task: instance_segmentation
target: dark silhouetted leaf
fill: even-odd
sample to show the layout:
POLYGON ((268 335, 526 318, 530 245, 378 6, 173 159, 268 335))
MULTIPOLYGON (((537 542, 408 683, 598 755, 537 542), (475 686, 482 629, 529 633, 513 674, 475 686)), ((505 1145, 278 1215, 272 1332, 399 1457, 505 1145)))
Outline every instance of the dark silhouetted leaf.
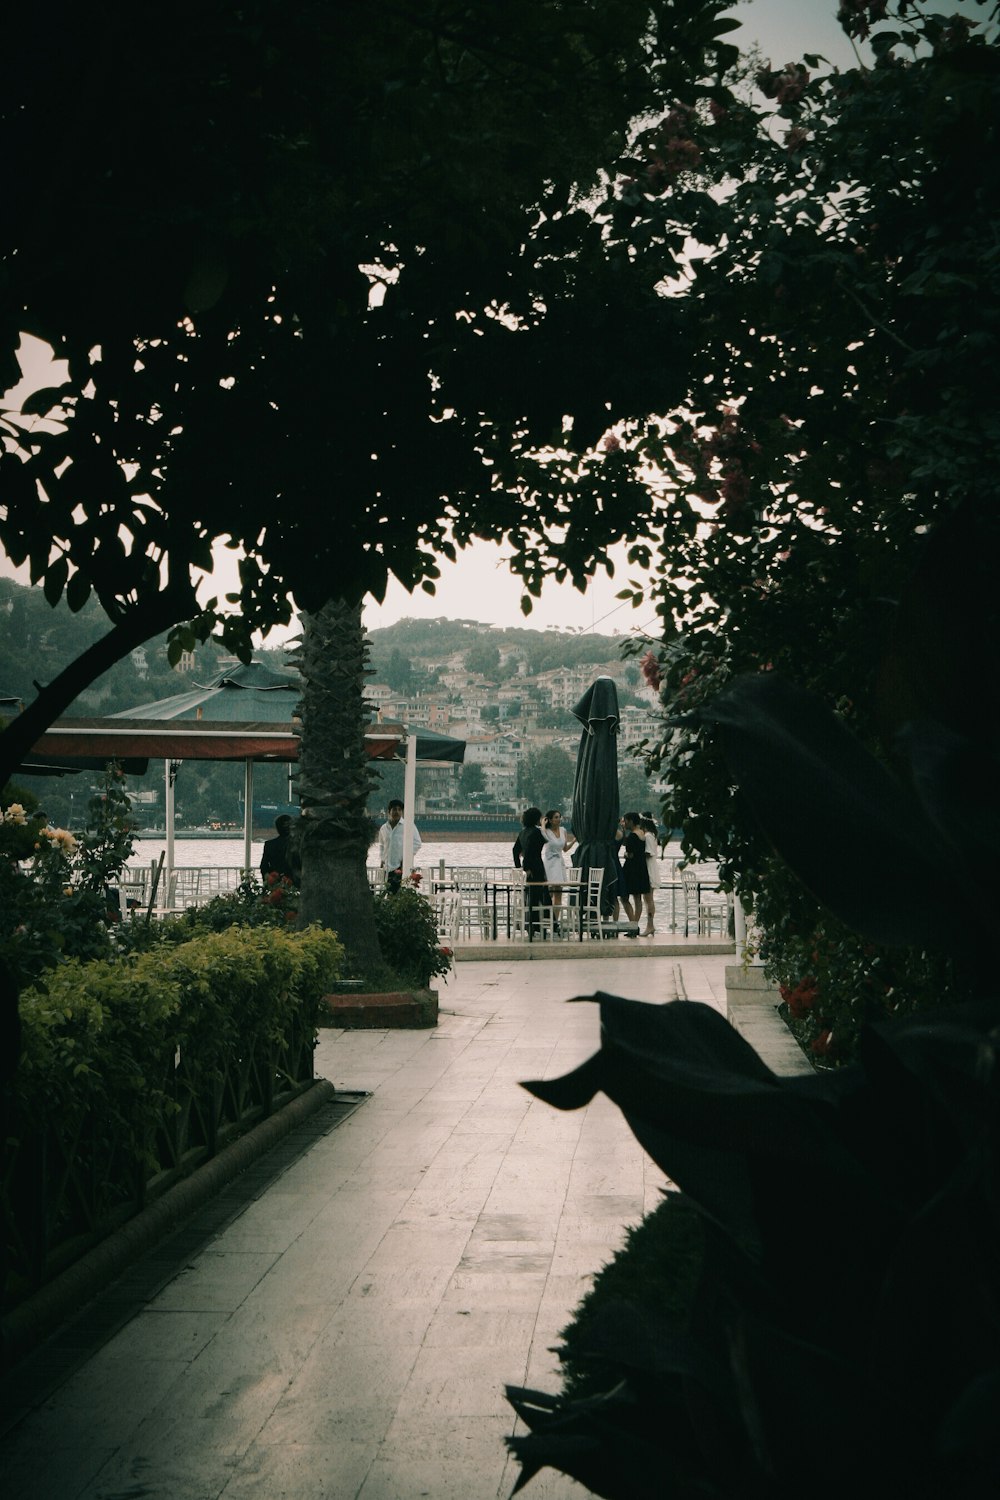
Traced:
POLYGON ((812 893, 846 924, 872 940, 888 944, 957 947, 968 942, 969 913, 961 899, 962 874, 915 795, 901 784, 819 699, 771 672, 739 677, 702 711, 702 718, 717 727, 722 748, 740 790, 773 845, 812 893))

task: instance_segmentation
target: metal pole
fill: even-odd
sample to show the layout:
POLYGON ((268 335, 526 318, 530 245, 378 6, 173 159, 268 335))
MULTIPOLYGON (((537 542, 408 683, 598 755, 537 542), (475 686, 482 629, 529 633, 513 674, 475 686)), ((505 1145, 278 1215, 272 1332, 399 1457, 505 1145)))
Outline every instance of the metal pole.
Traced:
POLYGON ((413 867, 413 824, 415 800, 415 785, 417 738, 415 733, 409 731, 404 770, 404 824, 402 880, 406 882, 413 867))
POLYGON ((253 761, 248 758, 245 763, 244 816, 244 874, 249 874, 251 867, 251 851, 253 820, 253 761))
POLYGON ((174 867, 175 853, 174 847, 175 801, 175 782, 180 763, 167 759, 165 763, 165 833, 166 841, 165 860, 166 882, 165 889, 169 890, 174 867))

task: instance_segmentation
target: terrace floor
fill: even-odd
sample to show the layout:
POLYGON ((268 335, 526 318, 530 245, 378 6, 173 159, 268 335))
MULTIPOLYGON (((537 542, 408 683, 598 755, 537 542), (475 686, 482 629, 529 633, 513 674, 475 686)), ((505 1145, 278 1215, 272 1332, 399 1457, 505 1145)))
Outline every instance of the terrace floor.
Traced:
MULTIPOLYGON (((638 1146, 616 1108, 601 1095, 584 1110, 564 1115, 529 1097, 518 1080, 562 1074, 597 1049, 598 1009, 565 1001, 600 990, 656 1003, 683 996, 725 1009, 724 970, 732 949, 632 958, 636 943, 589 945, 612 953, 582 962, 566 944, 541 966, 498 956, 474 963, 464 956, 440 994, 440 1025, 431 1031, 323 1031, 316 1071, 336 1085, 341 1105, 320 1110, 18 1366, 4 1383, 0 1468, 6 1500, 413 1500, 466 1500, 509 1495, 519 1472, 503 1441, 517 1426, 503 1393, 505 1382, 557 1390, 559 1365, 551 1349, 597 1270, 622 1243, 625 1229, 658 1202, 664 1179, 638 1146)), ((586 1492, 548 1470, 526 1489, 528 1500, 560 1500, 586 1492)))

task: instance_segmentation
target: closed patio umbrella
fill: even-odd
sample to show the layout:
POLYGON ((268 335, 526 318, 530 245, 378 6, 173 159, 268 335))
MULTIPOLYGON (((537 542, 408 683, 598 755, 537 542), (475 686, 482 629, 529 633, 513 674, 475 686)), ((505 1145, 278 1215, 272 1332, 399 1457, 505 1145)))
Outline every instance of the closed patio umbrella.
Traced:
POLYGON ((619 814, 617 747, 620 714, 615 683, 610 677, 599 677, 571 711, 583 726, 572 799, 572 830, 578 842, 572 854, 573 863, 581 867, 584 883, 590 867, 604 867, 601 901, 602 910, 606 915, 611 910, 617 894, 619 863, 616 836, 619 814))

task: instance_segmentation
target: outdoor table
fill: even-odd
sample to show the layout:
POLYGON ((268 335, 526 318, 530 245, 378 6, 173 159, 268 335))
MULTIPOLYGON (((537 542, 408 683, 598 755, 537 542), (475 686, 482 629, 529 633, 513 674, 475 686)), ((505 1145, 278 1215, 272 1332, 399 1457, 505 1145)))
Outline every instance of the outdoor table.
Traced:
POLYGON ((511 897, 515 889, 523 888, 520 882, 495 880, 487 880, 484 886, 487 901, 491 909, 491 921, 492 939, 496 941, 498 934, 498 894, 502 893, 505 899, 506 932, 507 938, 511 939, 512 915, 511 897))

